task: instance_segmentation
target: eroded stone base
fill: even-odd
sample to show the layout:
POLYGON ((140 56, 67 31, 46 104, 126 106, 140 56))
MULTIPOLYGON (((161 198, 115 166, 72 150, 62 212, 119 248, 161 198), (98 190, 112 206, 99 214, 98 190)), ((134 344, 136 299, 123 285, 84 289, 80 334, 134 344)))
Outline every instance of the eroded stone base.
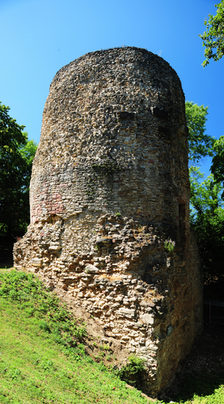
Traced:
POLYGON ((123 217, 118 213, 114 215, 93 216, 80 212, 64 220, 56 215, 50 216, 47 221, 31 224, 25 237, 14 245, 15 268, 34 272, 52 289, 69 304, 76 316, 82 318, 86 323, 88 332, 100 338, 101 342, 109 344, 115 353, 119 367, 125 364, 131 354, 144 359, 146 369, 143 389, 150 394, 156 394, 168 386, 172 379, 180 361, 190 350, 194 338, 201 328, 201 295, 199 275, 195 267, 197 261, 189 241, 184 252, 171 240, 167 240, 157 229, 143 224, 131 218, 123 217))

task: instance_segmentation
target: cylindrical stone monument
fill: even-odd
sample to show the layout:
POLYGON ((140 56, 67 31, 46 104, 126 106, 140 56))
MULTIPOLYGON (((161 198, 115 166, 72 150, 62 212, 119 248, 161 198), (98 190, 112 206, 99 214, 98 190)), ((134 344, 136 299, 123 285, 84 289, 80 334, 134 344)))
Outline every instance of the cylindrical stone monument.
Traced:
POLYGON ((189 222, 189 194, 187 134, 184 97, 179 78, 167 62, 147 50, 129 47, 125 47, 90 53, 74 61, 60 70, 53 80, 44 110, 41 138, 33 165, 30 196, 31 223, 25 236, 14 246, 15 267, 34 271, 70 305, 76 315, 85 319, 88 331, 110 345, 115 355, 114 362, 120 367, 126 363, 131 354, 144 359, 145 367, 142 384, 143 389, 151 394, 157 394, 169 385, 180 361, 189 352, 194 338, 201 328, 201 293, 197 257, 190 235, 189 222))

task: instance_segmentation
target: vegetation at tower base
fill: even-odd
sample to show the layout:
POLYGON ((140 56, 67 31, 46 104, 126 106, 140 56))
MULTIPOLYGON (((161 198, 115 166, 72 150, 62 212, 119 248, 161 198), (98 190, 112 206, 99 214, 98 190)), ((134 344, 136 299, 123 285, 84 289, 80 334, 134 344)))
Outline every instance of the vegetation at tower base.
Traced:
POLYGON ((30 194, 31 208, 31 223, 25 236, 14 245, 15 267, 33 271, 71 307, 75 315, 84 319, 89 332, 100 337, 100 344, 110 346, 118 360, 117 366, 127 370, 129 358, 134 357, 144 361, 144 371, 142 377, 142 388, 154 396, 170 384, 179 363, 189 351, 196 335, 201 331, 201 285, 196 247, 190 233, 189 216, 189 200, 190 192, 187 161, 187 134, 184 97, 179 78, 169 64, 159 57, 143 49, 127 47, 94 52, 86 55, 63 67, 55 76, 44 108, 41 138, 33 165, 30 194))
POLYGON ((28 141, 27 134, 23 132, 24 126, 20 126, 9 114, 9 107, 0 103, 0 165, 1 169, 0 176, 0 240, 1 260, 6 260, 12 253, 12 247, 17 237, 23 235, 29 222, 29 187, 31 172, 32 162, 36 149, 36 147, 33 141, 28 141))
POLYGON ((222 1, 216 5, 217 11, 215 16, 209 14, 209 19, 205 21, 206 30, 200 37, 202 38, 203 44, 205 48, 205 59, 203 63, 203 67, 209 64, 210 59, 217 61, 223 57, 224 53, 224 0, 220 0, 222 1))

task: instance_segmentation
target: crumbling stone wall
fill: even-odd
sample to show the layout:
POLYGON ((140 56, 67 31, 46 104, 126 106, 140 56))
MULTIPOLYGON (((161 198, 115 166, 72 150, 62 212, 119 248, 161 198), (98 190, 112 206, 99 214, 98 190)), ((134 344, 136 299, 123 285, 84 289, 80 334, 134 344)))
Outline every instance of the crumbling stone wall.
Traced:
POLYGON ((197 257, 190 235, 189 222, 189 185, 187 159, 187 137, 184 98, 180 82, 174 70, 161 58, 143 49, 127 47, 94 52, 81 57, 60 70, 53 80, 44 110, 41 139, 34 162, 31 183, 31 223, 24 238, 16 243, 14 253, 16 267, 36 272, 43 280, 70 304, 76 315, 84 318, 91 333, 96 333, 104 342, 108 342, 119 355, 117 359, 121 367, 132 353, 144 359, 146 368, 144 387, 152 395, 168 386, 180 361, 189 351, 193 341, 201 326, 201 296, 197 257))

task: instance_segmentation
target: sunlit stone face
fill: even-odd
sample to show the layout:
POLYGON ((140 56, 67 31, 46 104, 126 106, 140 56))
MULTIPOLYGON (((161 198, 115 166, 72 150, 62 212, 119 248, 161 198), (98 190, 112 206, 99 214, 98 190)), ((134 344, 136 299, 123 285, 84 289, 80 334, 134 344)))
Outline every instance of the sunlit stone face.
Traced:
POLYGON ((133 48, 124 48, 90 54, 73 62, 59 71, 52 82, 49 95, 44 110, 41 140, 33 170, 31 189, 31 218, 32 222, 52 214, 59 214, 66 217, 85 208, 97 212, 119 212, 129 216, 141 215, 148 222, 158 225, 167 222, 174 236, 178 226, 178 205, 180 199, 187 202, 189 192, 188 183, 186 138, 183 94, 177 75, 164 60, 149 52, 133 48))

